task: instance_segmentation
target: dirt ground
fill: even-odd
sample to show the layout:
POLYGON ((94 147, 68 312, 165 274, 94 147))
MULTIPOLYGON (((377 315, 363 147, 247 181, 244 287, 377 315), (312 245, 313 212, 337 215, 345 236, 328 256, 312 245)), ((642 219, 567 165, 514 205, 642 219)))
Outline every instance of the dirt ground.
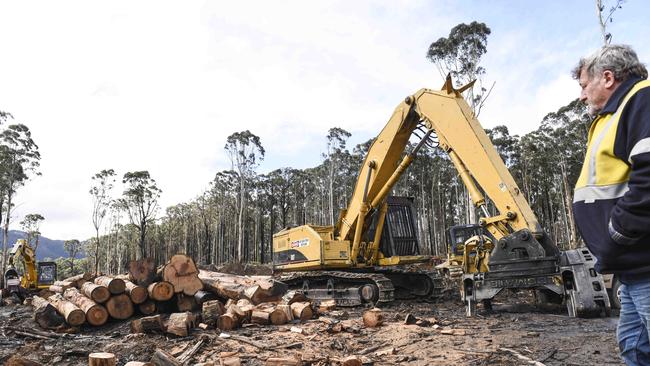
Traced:
POLYGON ((283 326, 260 326, 246 327, 223 335, 219 330, 194 329, 190 337, 180 338, 162 334, 130 334, 129 322, 111 322, 99 328, 85 327, 75 334, 61 334, 40 330, 31 319, 31 306, 16 305, 0 307, 0 364, 26 365, 30 363, 12 363, 19 359, 30 360, 45 365, 88 365, 87 357, 90 352, 111 352, 118 356, 118 366, 130 361, 148 361, 157 347, 176 355, 202 341, 198 351, 187 364, 219 365, 220 358, 233 353, 245 365, 264 365, 269 357, 300 357, 306 365, 336 365, 347 356, 356 355, 367 365, 519 365, 531 363, 520 356, 548 365, 623 365, 617 354, 615 337, 616 317, 595 319, 581 319, 569 318, 561 306, 539 308, 533 304, 532 296, 520 293, 502 294, 494 303, 492 312, 481 312, 477 318, 465 318, 463 306, 457 298, 438 303, 396 302, 382 308, 386 323, 378 328, 365 328, 361 318, 364 308, 346 309, 341 308, 302 324, 291 324, 283 326), (408 313, 421 320, 420 325, 403 324, 408 313))

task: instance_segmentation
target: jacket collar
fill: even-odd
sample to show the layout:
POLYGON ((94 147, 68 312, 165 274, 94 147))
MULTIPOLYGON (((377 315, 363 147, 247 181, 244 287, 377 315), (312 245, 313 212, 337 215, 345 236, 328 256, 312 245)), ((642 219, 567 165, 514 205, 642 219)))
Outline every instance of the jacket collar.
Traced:
POLYGON ((642 80, 641 78, 637 77, 631 77, 631 78, 623 82, 613 93, 608 100, 604 108, 600 111, 599 116, 606 114, 610 114, 615 113, 623 99, 636 83, 642 80))

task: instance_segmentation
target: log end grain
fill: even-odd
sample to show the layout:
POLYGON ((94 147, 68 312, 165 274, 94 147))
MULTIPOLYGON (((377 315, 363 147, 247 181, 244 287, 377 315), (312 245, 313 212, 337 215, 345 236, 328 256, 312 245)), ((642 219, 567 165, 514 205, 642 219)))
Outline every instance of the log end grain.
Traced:
POLYGON ((106 308, 109 314, 112 318, 122 320, 127 319, 133 315, 134 311, 133 305, 129 297, 125 294, 119 294, 111 297, 106 303, 106 308))
POLYGON ((92 353, 88 355, 89 366, 116 366, 116 359, 115 354, 102 352, 92 353))

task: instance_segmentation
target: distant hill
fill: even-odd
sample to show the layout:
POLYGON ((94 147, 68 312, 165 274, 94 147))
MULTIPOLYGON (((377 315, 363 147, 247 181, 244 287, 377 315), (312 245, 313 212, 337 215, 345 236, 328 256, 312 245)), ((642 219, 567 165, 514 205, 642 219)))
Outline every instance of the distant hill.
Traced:
MULTIPOLYGON (((64 249, 64 240, 54 240, 41 236, 39 239, 39 245, 36 254, 37 260, 43 260, 47 258, 54 259, 61 257, 67 258, 68 256, 64 249)), ((17 239, 22 239, 27 237, 26 232, 15 230, 9 230, 9 237, 8 248, 11 248, 17 239)), ((77 257, 83 257, 86 256, 82 254, 77 257)), ((0 236, 0 247, 2 239, 0 236)))

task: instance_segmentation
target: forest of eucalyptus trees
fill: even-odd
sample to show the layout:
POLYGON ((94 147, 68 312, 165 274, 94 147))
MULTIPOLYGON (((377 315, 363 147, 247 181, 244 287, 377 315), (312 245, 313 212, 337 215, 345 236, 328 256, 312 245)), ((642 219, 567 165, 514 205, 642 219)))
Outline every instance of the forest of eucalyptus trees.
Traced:
MULTIPOLYGON (((257 262, 267 263, 272 260, 272 235, 283 228, 303 224, 330 225, 336 220, 340 209, 346 207, 352 193, 358 171, 372 140, 351 148, 346 145, 350 134, 341 128, 331 128, 322 144, 327 152, 318 166, 306 169, 280 168, 263 175, 254 171, 264 152, 260 139, 249 131, 234 134, 226 146, 227 151, 237 139, 237 154, 243 151, 245 159, 233 160, 234 169, 217 172, 208 189, 191 201, 167 207, 157 220, 150 220, 141 251, 139 245, 142 232, 127 216, 123 207, 117 203, 107 207, 105 234, 99 237, 99 270, 113 273, 123 270, 128 261, 145 252, 160 264, 176 252, 189 253, 198 263, 257 262)), ((542 119, 539 129, 522 136, 510 135, 505 125, 486 130, 544 228, 561 247, 577 246, 579 242, 572 220, 571 204, 573 187, 581 166, 589 121, 583 104, 575 101, 542 119)), ((453 225, 470 223, 472 207, 469 203, 466 190, 447 156, 440 149, 424 148, 393 190, 395 195, 414 197, 422 254, 446 256, 445 232, 453 225)), ((93 257, 96 239, 91 239, 87 254, 93 257)))
MULTIPOLYGON (((217 172, 208 189, 189 202, 176 204, 155 215, 156 201, 161 191, 147 172, 126 173, 122 182, 130 184, 121 198, 111 201, 109 195, 114 172, 106 169, 96 175, 91 193, 96 204, 94 219, 97 235, 87 242, 88 263, 99 263, 98 270, 110 273, 123 271, 128 261, 146 254, 161 264, 172 254, 179 252, 192 256, 199 264, 239 262, 267 263, 272 261, 272 236, 283 228, 305 224, 333 225, 351 197, 359 170, 373 139, 353 147, 347 145, 352 134, 333 125, 323 137, 322 163, 312 168, 298 169, 287 166, 263 174, 257 170, 265 155, 264 142, 252 131, 235 132, 228 137, 223 150, 232 161, 232 169, 217 172), (97 211, 100 215, 104 234, 99 236, 97 211), (140 181, 133 180, 133 174, 146 178, 140 181)), ((486 131, 545 230, 561 248, 580 246, 580 238, 576 231, 571 210, 572 193, 584 156, 584 148, 590 120, 583 104, 576 100, 543 118, 537 129, 522 136, 511 135, 506 126, 498 126, 486 131)), ((469 199, 467 191, 446 154, 439 149, 424 147, 393 190, 393 195, 414 197, 421 253, 445 257, 447 252, 446 233, 452 225, 476 223, 478 215, 469 199)), ((465 96, 477 117, 492 90, 482 86, 486 71, 480 64, 480 59, 487 51, 487 39, 491 31, 484 23, 474 22, 455 26, 448 35, 432 43, 426 54, 442 75, 450 74, 459 85, 476 79, 479 83, 465 96)), ((495 212, 488 199, 489 211, 495 212)))

